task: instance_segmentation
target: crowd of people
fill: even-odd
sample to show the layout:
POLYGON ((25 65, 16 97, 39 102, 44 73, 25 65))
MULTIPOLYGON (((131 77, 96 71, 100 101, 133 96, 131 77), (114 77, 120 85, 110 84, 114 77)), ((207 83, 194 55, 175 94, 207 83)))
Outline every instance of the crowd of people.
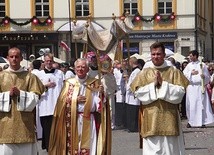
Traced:
POLYGON ((6 155, 37 155, 36 143, 38 139, 42 140, 42 149, 46 150, 48 154, 53 155, 65 154, 98 155, 104 154, 111 155, 111 131, 121 129, 131 132, 139 132, 141 147, 143 151, 143 155, 158 154, 172 155, 184 155, 185 148, 181 126, 181 119, 188 119, 187 128, 198 127, 204 128, 209 124, 214 122, 214 117, 213 113, 214 109, 214 65, 210 63, 205 63, 199 60, 199 54, 197 50, 190 51, 188 59, 180 63, 171 57, 166 58, 165 49, 164 45, 160 42, 156 42, 150 46, 151 56, 151 60, 146 62, 141 59, 134 57, 122 60, 111 60, 107 55, 103 54, 99 56, 94 52, 88 52, 83 58, 79 58, 73 64, 63 63, 59 64, 54 61, 53 54, 47 52, 44 56, 44 60, 33 60, 31 67, 27 70, 20 65, 22 59, 22 52, 16 47, 9 49, 7 58, 9 63, 9 67, 0 71, 0 152, 6 155), (36 131, 33 129, 36 125, 36 131))

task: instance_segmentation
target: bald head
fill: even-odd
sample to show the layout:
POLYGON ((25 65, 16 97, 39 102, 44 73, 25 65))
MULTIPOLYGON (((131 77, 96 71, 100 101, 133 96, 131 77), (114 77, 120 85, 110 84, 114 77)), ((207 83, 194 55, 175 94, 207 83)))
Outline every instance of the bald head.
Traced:
POLYGON ((11 69, 16 70, 20 69, 21 66, 20 63, 23 59, 21 51, 16 47, 12 47, 14 48, 9 49, 7 59, 9 61, 10 67, 11 69))

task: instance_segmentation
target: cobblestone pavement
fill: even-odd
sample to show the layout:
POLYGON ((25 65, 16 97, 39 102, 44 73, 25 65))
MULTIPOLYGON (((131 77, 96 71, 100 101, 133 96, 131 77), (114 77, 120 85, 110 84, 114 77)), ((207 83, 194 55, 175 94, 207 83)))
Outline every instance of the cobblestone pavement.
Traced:
MULTIPOLYGON (((207 128, 186 128, 187 122, 187 120, 182 120, 182 127, 184 135, 185 145, 185 155, 214 155, 214 124, 208 125, 207 128)), ((129 133, 125 131, 121 130, 116 130, 114 131, 113 132, 113 140, 112 151, 112 155, 142 155, 142 151, 139 147, 139 137, 138 133, 129 133)))
MULTIPOLYGON (((208 125, 207 128, 186 128, 187 120, 182 120, 182 126, 184 135, 185 143, 185 155, 214 155, 214 124, 208 125)), ((142 155, 142 151, 139 147, 139 134, 137 133, 128 133, 127 131, 121 130, 113 130, 112 135, 112 155, 142 155)), ((46 151, 40 149, 39 154, 40 155, 47 155, 46 151)), ((41 142, 39 140, 38 144, 39 148, 41 146, 41 142)))

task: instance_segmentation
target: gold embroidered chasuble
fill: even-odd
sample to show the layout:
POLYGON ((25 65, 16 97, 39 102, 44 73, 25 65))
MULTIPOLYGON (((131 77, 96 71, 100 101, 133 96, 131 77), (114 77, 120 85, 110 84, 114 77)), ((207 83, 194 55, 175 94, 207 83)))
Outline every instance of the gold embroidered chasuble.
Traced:
MULTIPOLYGON (((80 83, 75 78, 71 78, 66 80, 63 87, 59 97, 57 103, 55 110, 54 115, 51 131, 49 149, 49 155, 55 155, 62 154, 60 155, 73 154, 71 155, 77 154, 79 146, 79 142, 81 142, 80 149, 90 150, 90 135, 91 131, 90 124, 92 93, 93 91, 97 91, 98 85, 98 80, 93 78, 87 78, 86 83, 86 103, 84 104, 83 121, 82 138, 78 137, 78 130, 77 121, 78 117, 77 106, 77 98, 79 91, 80 87, 80 83)), ((103 136, 98 136, 97 149, 97 154, 104 155, 104 154, 109 155, 111 154, 111 143, 110 120, 110 114, 109 110, 109 106, 105 106, 105 104, 101 104, 101 109, 100 113, 94 111, 93 114, 97 123, 100 123, 100 127, 97 130, 97 135, 100 135, 101 132, 103 136)))
MULTIPOLYGON (((139 114, 141 122, 140 123, 140 133, 142 137, 155 136, 175 136, 179 135, 179 124, 178 119, 179 115, 178 108, 178 104, 173 104, 166 101, 165 100, 157 99, 157 100, 147 105, 143 105, 141 104, 140 110, 140 114, 139 114)), ((143 87, 153 82, 154 82, 155 75, 157 71, 159 71, 163 80, 174 85, 176 85, 181 86, 185 88, 187 87, 189 82, 183 74, 182 72, 175 68, 171 66, 172 67, 169 66, 162 68, 146 68, 142 70, 131 85, 131 89, 134 93, 138 88, 143 87)))
MULTIPOLYGON (((0 112, 0 143, 28 143, 35 142, 36 137, 35 136, 35 109, 31 112, 19 111, 17 109, 17 103, 18 97, 12 97, 10 100, 11 106, 11 110, 8 112, 0 112)), ((45 89, 42 83, 35 75, 28 72, 29 71, 15 72, 3 71, 1 72, 0 73, 0 80, 1 78, 0 87, 0 93, 6 92, 9 91, 12 86, 16 86, 17 87, 21 90, 28 92, 32 92, 38 95, 41 95, 44 91, 45 89)))

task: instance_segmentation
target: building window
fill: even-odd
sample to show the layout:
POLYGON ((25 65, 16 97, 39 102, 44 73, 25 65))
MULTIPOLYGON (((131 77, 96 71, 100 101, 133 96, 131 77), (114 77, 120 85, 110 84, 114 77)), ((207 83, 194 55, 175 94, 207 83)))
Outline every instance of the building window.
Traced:
POLYGON ((139 54, 139 42, 132 42, 134 43, 130 43, 129 46, 129 50, 128 52, 127 45, 126 43, 123 43, 123 48, 122 46, 123 50, 123 58, 128 58, 128 53, 129 51, 130 55, 132 55, 136 53, 139 54))
POLYGON ((48 17, 49 15, 49 0, 36 0, 35 3, 35 15, 38 17, 48 17))
POLYGON ((5 4, 5 0, 0 0, 0 18, 5 17, 6 13, 5 4))
POLYGON ((172 0, 158 0, 158 13, 161 14, 168 14, 172 13, 172 0))
POLYGON ((76 16, 79 17, 84 16, 82 17, 87 16, 89 15, 89 0, 76 0, 76 16))
POLYGON ((138 5, 137 0, 124 0, 124 13, 127 9, 128 10, 130 15, 135 15, 137 13, 138 9, 138 5))

